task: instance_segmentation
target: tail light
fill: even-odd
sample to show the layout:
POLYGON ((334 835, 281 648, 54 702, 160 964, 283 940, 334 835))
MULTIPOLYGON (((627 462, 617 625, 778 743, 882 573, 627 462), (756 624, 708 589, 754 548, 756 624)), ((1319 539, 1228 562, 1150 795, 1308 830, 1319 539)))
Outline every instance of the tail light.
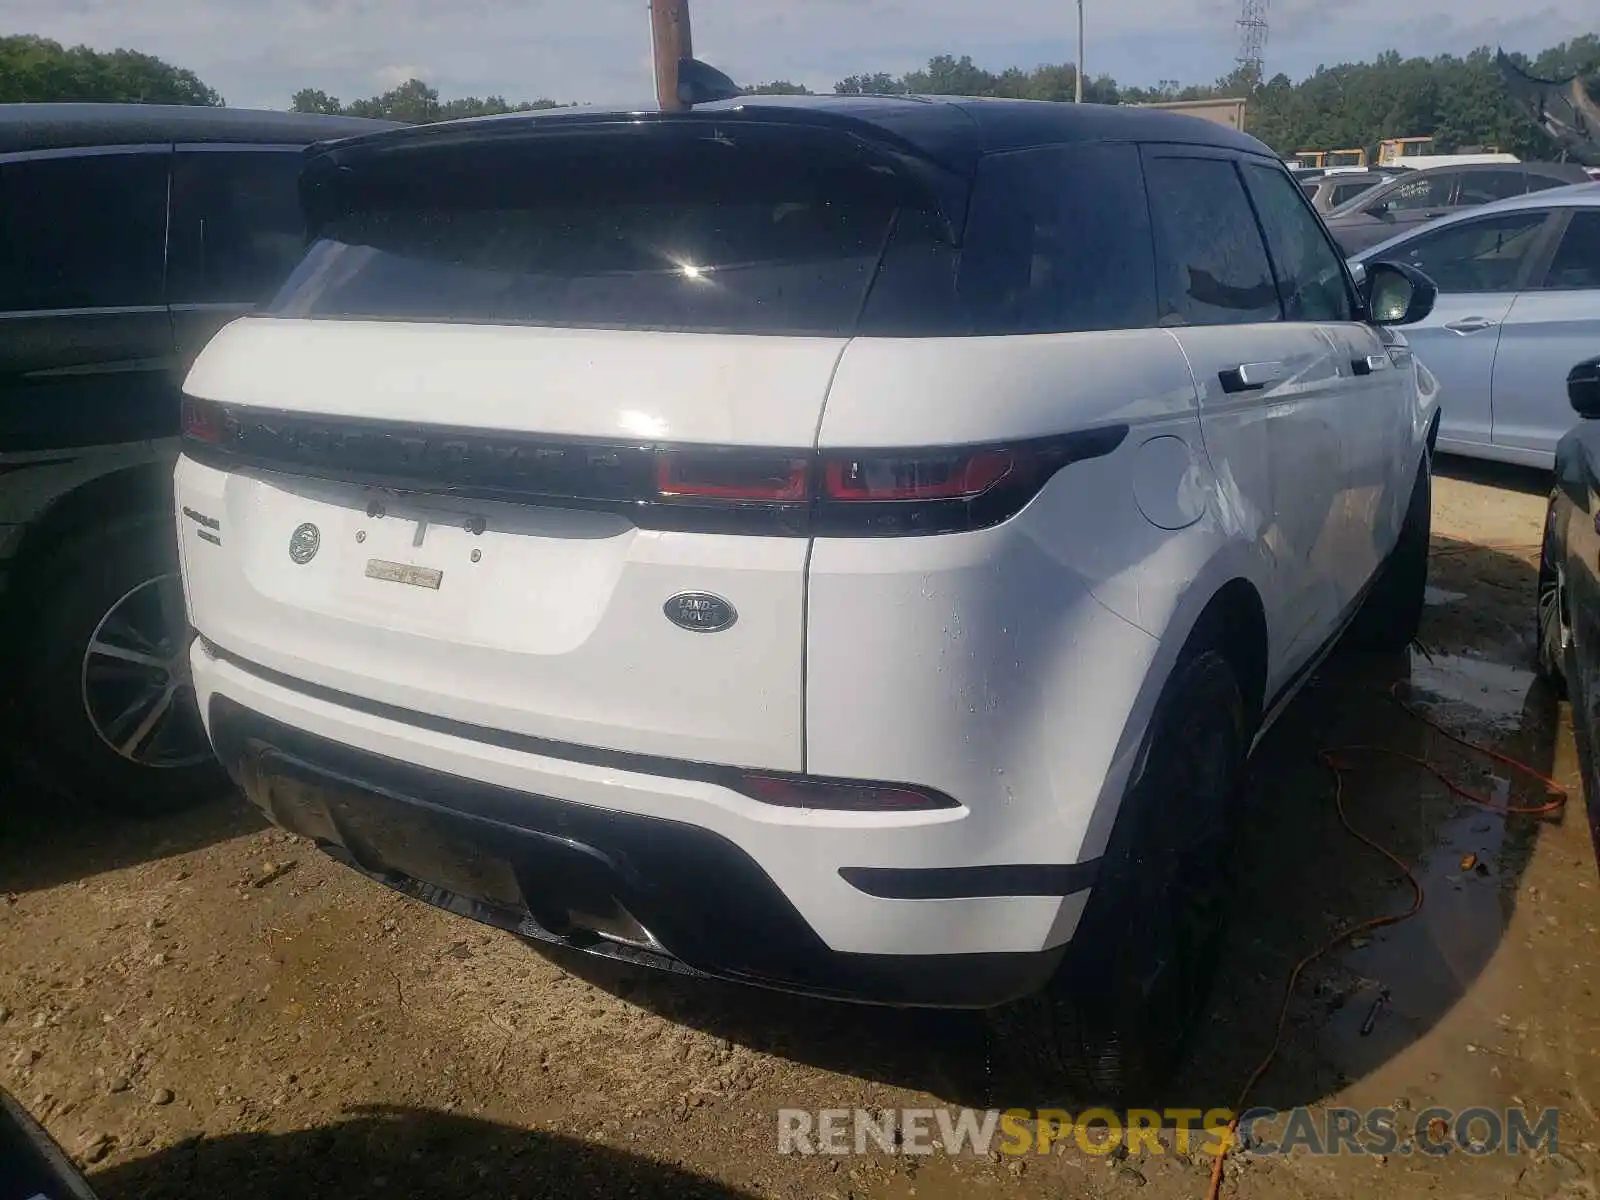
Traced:
POLYGON ((902 784, 827 779, 801 776, 785 776, 743 771, 730 783, 734 789, 760 802, 780 807, 865 812, 906 812, 958 808, 958 802, 941 792, 902 784))
POLYGON ((218 445, 222 439, 222 427, 220 405, 186 396, 182 399, 182 435, 185 439, 208 445, 218 445))
POLYGON ((978 451, 911 456, 875 455, 834 459, 824 464, 825 497, 841 502, 910 501, 970 498, 981 494, 1007 477, 1017 467, 1018 455, 1009 449, 990 449, 978 451))
POLYGON ((1060 468, 1112 453, 1128 434, 1124 424, 1002 445, 908 450, 810 451, 617 443, 258 409, 184 397, 183 426, 186 451, 222 467, 249 465, 366 485, 540 505, 618 512, 641 528, 782 536, 878 537, 964 532, 999 524, 1020 512, 1060 468))

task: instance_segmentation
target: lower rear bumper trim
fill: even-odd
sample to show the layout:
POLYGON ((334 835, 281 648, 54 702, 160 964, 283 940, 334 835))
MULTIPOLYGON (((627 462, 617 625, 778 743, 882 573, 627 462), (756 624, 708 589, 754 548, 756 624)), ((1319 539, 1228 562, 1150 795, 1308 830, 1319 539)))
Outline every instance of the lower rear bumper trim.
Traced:
POLYGON ((826 998, 909 1007, 986 1008, 1005 1003, 1042 989, 1055 971, 1065 946, 1039 952, 933 955, 862 954, 836 951, 825 945, 771 878, 737 845, 706 829, 663 818, 611 811, 480 782, 370 753, 278 722, 217 694, 208 709, 213 741, 221 760, 255 805, 279 826, 314 840, 328 853, 381 883, 448 911, 533 939, 688 975, 708 976, 826 998), (615 930, 647 930, 653 947, 619 940, 615 930))

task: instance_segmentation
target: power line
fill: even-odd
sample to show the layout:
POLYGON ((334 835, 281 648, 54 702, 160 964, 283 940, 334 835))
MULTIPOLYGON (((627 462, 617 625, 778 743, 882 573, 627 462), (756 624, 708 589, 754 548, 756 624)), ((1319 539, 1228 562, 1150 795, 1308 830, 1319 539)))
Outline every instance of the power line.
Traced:
POLYGON ((1240 67, 1251 70, 1257 80, 1263 79, 1264 56, 1268 35, 1267 9, 1269 0, 1240 0, 1240 16, 1237 22, 1239 33, 1239 48, 1236 60, 1240 67))

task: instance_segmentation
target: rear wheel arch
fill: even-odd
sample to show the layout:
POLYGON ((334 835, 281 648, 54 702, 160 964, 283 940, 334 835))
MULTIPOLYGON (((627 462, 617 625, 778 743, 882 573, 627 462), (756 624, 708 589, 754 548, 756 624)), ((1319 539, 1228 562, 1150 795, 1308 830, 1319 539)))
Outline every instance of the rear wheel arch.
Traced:
POLYGON ((1254 584, 1244 577, 1234 577, 1221 586, 1206 605, 1189 633, 1180 657, 1213 648, 1223 655, 1234 669, 1252 728, 1260 721, 1265 703, 1268 663, 1268 635, 1264 605, 1254 584))
POLYGON ((60 545, 121 517, 172 511, 172 465, 166 461, 153 461, 122 467, 90 479, 56 497, 39 514, 27 521, 14 560, 17 566, 35 566, 49 558, 60 545))
POLYGON ((1129 715, 1116 756, 1129 765, 1102 789, 1086 828, 1083 853, 1093 855, 1103 854, 1131 787, 1143 773, 1151 745, 1150 730, 1171 683, 1186 662, 1210 650, 1221 654, 1235 674, 1243 703, 1246 726, 1252 737, 1263 715, 1269 662, 1269 646, 1264 605, 1256 585, 1245 576, 1229 573, 1221 561, 1213 559, 1205 574, 1222 582, 1203 591, 1199 584, 1192 585, 1178 604, 1179 613, 1167 627, 1166 643, 1153 663, 1135 708, 1129 715), (1195 612, 1193 621, 1183 621, 1184 614, 1195 612))

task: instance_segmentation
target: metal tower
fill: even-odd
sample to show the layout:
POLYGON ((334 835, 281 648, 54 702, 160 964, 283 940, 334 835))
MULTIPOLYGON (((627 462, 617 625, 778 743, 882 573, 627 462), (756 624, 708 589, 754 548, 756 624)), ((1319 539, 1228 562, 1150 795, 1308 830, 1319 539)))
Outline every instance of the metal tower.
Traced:
POLYGON ((1267 9, 1269 0, 1240 0, 1240 16, 1237 22, 1239 33, 1239 48, 1236 60, 1240 67, 1250 69, 1258 81, 1263 78, 1264 55, 1268 33, 1267 9))

